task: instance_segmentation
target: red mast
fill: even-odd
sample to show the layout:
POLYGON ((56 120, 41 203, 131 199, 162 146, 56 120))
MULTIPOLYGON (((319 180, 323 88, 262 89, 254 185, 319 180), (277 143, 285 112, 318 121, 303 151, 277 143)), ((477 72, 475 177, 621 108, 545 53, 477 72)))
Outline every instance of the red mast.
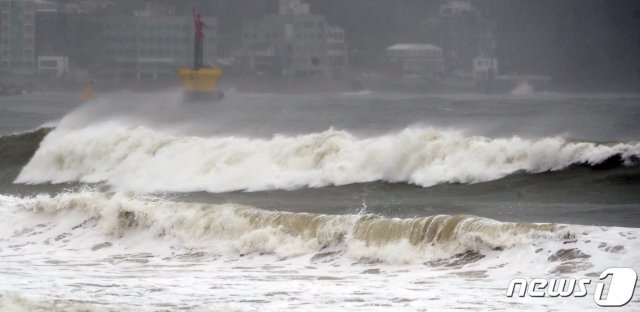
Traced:
POLYGON ((202 67, 203 63, 203 47, 204 35, 203 28, 207 27, 206 23, 202 22, 201 14, 194 9, 193 8, 194 30, 195 28, 194 39, 194 60, 193 69, 197 70, 202 67))

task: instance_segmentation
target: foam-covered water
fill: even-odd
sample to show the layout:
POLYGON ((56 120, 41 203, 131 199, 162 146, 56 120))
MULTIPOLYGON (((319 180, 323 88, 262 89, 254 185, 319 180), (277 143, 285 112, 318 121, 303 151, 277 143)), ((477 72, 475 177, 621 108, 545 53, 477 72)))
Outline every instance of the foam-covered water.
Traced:
MULTIPOLYGON (((30 300, 50 300, 57 298, 69 303, 90 304, 99 308, 131 309, 230 307, 251 310, 258 302, 263 309, 306 308, 320 309, 333 302, 341 302, 342 307, 357 310, 377 305, 399 308, 451 308, 455 299, 448 296, 454 293, 471 307, 485 301, 485 296, 496 302, 483 304, 484 309, 519 301, 504 296, 508 279, 520 276, 546 276, 595 277, 599 271, 619 263, 639 263, 640 233, 637 229, 545 224, 507 223, 470 216, 437 216, 409 219, 389 219, 366 214, 337 216, 265 211, 253 207, 172 202, 159 198, 121 193, 98 193, 87 191, 78 193, 22 198, 2 197, 0 256, 5 279, 0 291, 29 294, 30 300), (144 300, 129 300, 127 296, 144 295, 144 300), (472 293, 462 294, 467 287, 475 289, 472 293)), ((574 298, 566 300, 532 302, 530 307, 544 309, 550 304, 593 306, 590 298, 574 298)))
MULTIPOLYGON (((121 93, 102 96, 56 120, 73 105, 58 99, 19 98, 1 102, 0 131, 14 133, 44 124, 56 126, 0 138, 0 311, 143 311, 422 310, 594 310, 593 296, 560 298, 507 298, 506 287, 512 278, 589 278, 596 282, 601 271, 611 267, 634 267, 640 262, 640 205, 638 97, 630 95, 570 95, 523 93, 502 96, 458 95, 427 96, 366 92, 299 96, 232 93, 215 107, 182 105, 179 93, 145 94, 121 93)), ((640 304, 637 294, 622 310, 637 311, 640 304)))

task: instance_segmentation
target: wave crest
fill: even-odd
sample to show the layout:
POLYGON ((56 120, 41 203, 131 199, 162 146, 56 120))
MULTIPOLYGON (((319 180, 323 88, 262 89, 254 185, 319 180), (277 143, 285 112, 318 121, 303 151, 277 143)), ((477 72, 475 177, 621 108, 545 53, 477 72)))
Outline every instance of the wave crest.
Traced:
POLYGON ((144 127, 130 128, 112 124, 103 124, 72 131, 57 129, 48 135, 30 162, 25 166, 15 181, 21 183, 65 182, 76 181, 91 183, 105 182, 120 191, 154 192, 173 191, 181 192, 196 191, 222 192, 240 190, 288 189, 380 181, 405 182, 427 187, 443 183, 474 183, 494 180, 519 171, 534 173, 562 169, 575 164, 595 165, 617 156, 625 164, 631 164, 640 152, 640 143, 599 144, 586 142, 569 142, 559 137, 530 140, 517 137, 496 139, 477 136, 466 137, 460 132, 418 128, 409 128, 397 133, 367 138, 360 138, 346 131, 330 130, 318 133, 294 136, 277 135, 269 139, 256 139, 237 137, 181 137, 156 132, 144 127))
POLYGON ((443 215, 406 219, 392 219, 371 215, 330 215, 269 211, 231 204, 217 205, 171 202, 152 197, 120 193, 108 194, 86 192, 58 195, 54 197, 42 196, 20 202, 17 206, 40 213, 51 213, 65 216, 69 213, 81 214, 82 223, 74 228, 97 229, 104 234, 119 237, 150 235, 154 237, 167 239, 184 248, 196 248, 217 254, 274 254, 282 258, 311 254, 329 250, 363 261, 401 262, 405 263, 447 258, 462 252, 489 249, 504 249, 523 244, 528 245, 538 240, 560 240, 571 235, 566 227, 548 224, 508 223, 472 216, 453 216, 443 215), (391 250, 403 250, 399 254, 391 250))

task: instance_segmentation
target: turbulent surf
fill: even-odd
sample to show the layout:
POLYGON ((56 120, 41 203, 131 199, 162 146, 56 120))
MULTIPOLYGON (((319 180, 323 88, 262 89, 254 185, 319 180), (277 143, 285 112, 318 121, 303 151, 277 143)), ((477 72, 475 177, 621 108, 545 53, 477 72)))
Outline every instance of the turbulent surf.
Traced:
MULTIPOLYGON (((406 219, 396 219, 366 214, 354 215, 324 215, 270 211, 232 204, 212 205, 169 201, 161 198, 123 193, 99 193, 85 191, 51 196, 44 195, 30 198, 1 197, 2 242, 12 242, 1 249, 5 268, 29 276, 35 273, 19 267, 23 255, 45 266, 70 266, 63 278, 78 279, 69 275, 87 265, 98 272, 106 272, 111 265, 125 265, 141 272, 133 275, 138 278, 146 276, 144 266, 152 266, 167 271, 184 265, 233 267, 238 274, 248 274, 262 267, 267 275, 261 278, 278 280, 295 273, 310 276, 297 282, 302 287, 310 287, 314 280, 331 279, 348 281, 359 278, 348 274, 377 274, 389 270, 420 287, 427 278, 446 279, 445 273, 474 278, 492 276, 499 277, 513 270, 523 270, 528 274, 538 274, 543 266, 558 274, 592 274, 619 261, 630 263, 639 260, 640 234, 636 229, 612 228, 550 224, 506 223, 480 217, 439 215, 406 219), (343 276, 328 278, 320 272, 340 268, 343 276), (283 268, 279 270, 270 269, 269 265, 283 268), (64 255, 74 255, 72 260, 64 255), (430 274, 418 273, 427 270, 430 274)), ((99 280, 92 282, 76 280, 73 284, 92 289, 107 281, 92 275, 85 278, 99 280)), ((372 285, 362 286, 363 298, 376 295, 372 285)), ((161 281, 159 285, 142 285, 136 291, 150 291, 167 283, 161 281)), ((219 282, 212 276, 202 276, 197 283, 219 282)), ((177 278, 190 278, 187 270, 181 272, 177 278)), ((219 304, 231 299, 218 296, 219 304)), ((112 306, 107 302, 97 300, 100 305, 112 306)), ((126 307, 134 309, 137 305, 129 302, 126 307)), ((186 303, 174 303, 178 308, 186 303)), ((14 304, 18 299, 9 297, 14 304)))
POLYGON ((490 138, 428 128, 409 128, 387 135, 371 137, 358 137, 348 132, 331 129, 323 132, 294 136, 276 135, 269 139, 256 139, 241 137, 209 137, 177 136, 153 131, 144 127, 132 128, 111 123, 106 123, 81 129, 67 130, 55 130, 44 139, 39 149, 17 178, 16 183, 56 183, 78 181, 89 183, 106 182, 115 189, 145 192, 185 192, 194 191, 225 192, 237 190, 251 191, 339 185, 377 181, 410 183, 425 187, 446 183, 475 183, 495 180, 516 172, 536 173, 563 169, 576 164, 598 165, 618 157, 617 165, 637 165, 640 152, 640 143, 599 144, 586 142, 569 142, 559 137, 530 140, 517 137, 503 138, 490 138))
MULTIPOLYGON (((215 311, 292 310, 334 311, 336 306, 353 311, 370 311, 372 307, 391 310, 514 309, 593 309, 593 298, 509 298, 504 293, 511 278, 597 279, 603 269, 640 264, 640 209, 640 127, 637 123, 638 97, 513 95, 478 98, 461 95, 423 97, 407 94, 381 94, 368 92, 299 96, 229 94, 215 110, 177 105, 177 94, 146 95, 126 93, 112 94, 66 111, 53 123, 49 115, 38 117, 19 98, 2 104, 15 111, 11 116, 44 126, 31 131, 15 126, 0 137, 0 311, 151 311, 211 309, 215 311)), ((57 108, 66 105, 62 96, 49 99, 57 108)), ((637 297, 621 310, 638 310, 637 297)))

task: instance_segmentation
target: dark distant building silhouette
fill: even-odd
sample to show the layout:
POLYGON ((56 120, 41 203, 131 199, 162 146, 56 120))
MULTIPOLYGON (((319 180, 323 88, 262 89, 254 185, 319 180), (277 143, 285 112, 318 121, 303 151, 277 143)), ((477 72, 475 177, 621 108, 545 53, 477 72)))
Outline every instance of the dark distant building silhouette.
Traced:
MULTIPOLYGON (((192 66, 194 31, 193 18, 189 16, 158 15, 148 12, 139 12, 134 16, 107 16, 100 18, 105 48, 103 52, 103 61, 110 65, 104 67, 99 74, 104 78, 117 81, 143 81, 172 80, 176 78, 177 67, 188 67, 192 66)), ((212 65, 216 62, 217 50, 217 22, 215 17, 203 16, 202 19, 208 27, 204 30, 204 51, 203 58, 205 65, 212 65)))
POLYGON ((450 74, 484 80, 495 77, 498 73, 498 65, 496 37, 497 22, 488 16, 487 8, 477 6, 471 0, 447 0, 440 6, 440 17, 443 24, 443 42, 445 65, 446 70, 450 74))
POLYGON ((57 79, 68 78, 70 74, 68 48, 68 32, 64 31, 67 21, 66 14, 62 5, 52 1, 50 2, 42 1, 37 3, 36 12, 36 47, 37 69, 37 77, 41 79, 57 79))
POLYGON ((432 44, 397 44, 387 48, 385 52, 389 65, 389 72, 397 77, 412 78, 428 78, 441 75, 444 71, 444 64, 443 49, 432 44))
POLYGON ((25 79, 29 79, 33 78, 36 69, 35 56, 36 38, 35 25, 36 3, 32 0, 0 0, 0 69, 4 75, 11 75, 25 79))
POLYGON ((345 71, 348 64, 345 32, 342 28, 329 25, 324 16, 309 13, 309 5, 297 0, 280 0, 278 14, 268 15, 259 20, 245 20, 242 24, 242 46, 241 59, 248 69, 282 76, 331 77, 342 75, 345 71))

